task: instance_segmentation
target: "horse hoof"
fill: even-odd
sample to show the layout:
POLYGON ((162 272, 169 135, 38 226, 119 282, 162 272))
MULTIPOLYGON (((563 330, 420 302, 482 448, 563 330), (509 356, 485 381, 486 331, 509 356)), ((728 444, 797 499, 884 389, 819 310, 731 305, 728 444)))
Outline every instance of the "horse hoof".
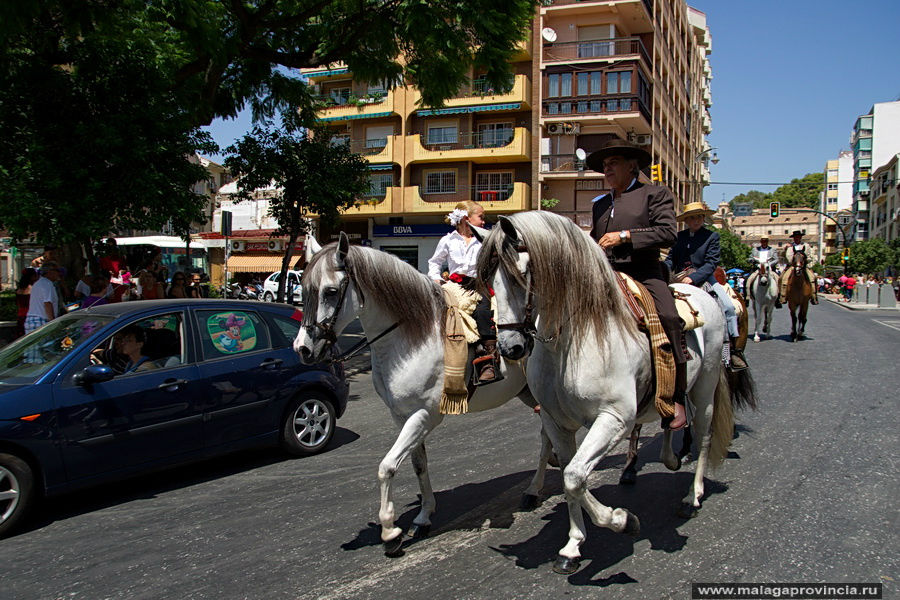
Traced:
POLYGON ((667 468, 672 471, 676 471, 680 470, 682 465, 682 461, 681 458, 676 456, 676 460, 674 464, 664 463, 667 468))
POLYGON ((619 480, 619 484, 624 485, 632 485, 636 483, 636 472, 632 470, 626 470, 622 472, 619 480))
POLYGON ((408 531, 408 537, 416 539, 424 539, 428 537, 430 533, 430 525, 419 525, 414 523, 408 531))
POLYGON ((552 568, 553 572, 564 575, 570 575, 575 573, 580 567, 580 558, 569 558, 561 556, 558 556, 552 568))
POLYGON ((392 558, 398 557, 403 555, 402 546, 403 540, 403 536, 398 536, 390 541, 383 542, 384 552, 385 556, 392 558))
POLYGON ((551 453, 550 457, 548 459, 548 465, 555 468, 560 468, 560 463, 555 453, 551 453))
POLYGON ((534 510, 540 506, 540 501, 538 496, 530 494, 523 494, 520 503, 520 510, 525 511, 530 511, 534 510))
POLYGON ((692 503, 683 502, 677 512, 678 516, 685 519, 691 519, 697 517, 699 512, 700 507, 694 507, 692 503))
POLYGON ((639 520, 636 515, 626 510, 627 516, 626 523, 622 533, 628 534, 630 536, 636 538, 640 536, 640 524, 639 520))

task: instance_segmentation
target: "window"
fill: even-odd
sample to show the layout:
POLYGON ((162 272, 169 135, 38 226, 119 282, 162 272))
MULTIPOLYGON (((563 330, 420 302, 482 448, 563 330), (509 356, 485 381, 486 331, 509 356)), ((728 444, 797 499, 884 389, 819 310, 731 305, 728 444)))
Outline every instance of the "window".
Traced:
POLYGON ((426 143, 430 145, 449 144, 454 144, 458 142, 458 130, 456 122, 435 122, 428 124, 427 129, 426 143))
POLYGON ((269 349, 269 338, 266 326, 257 313, 248 311, 217 311, 206 310, 197 312, 203 356, 206 360, 226 357, 253 351, 269 349))
POLYGON ((386 190, 393 185, 393 173, 390 172, 386 173, 374 173, 369 175, 370 190, 369 188, 368 196, 377 197, 384 197, 386 194, 386 190))
POLYGON ((837 190, 838 188, 838 184, 836 183, 829 183, 827 187, 828 190, 837 190))
POLYGON ((344 105, 348 103, 351 92, 351 87, 347 87, 333 88, 328 91, 328 97, 337 105, 344 105))
POLYGON ((590 75, 588 72, 581 72, 577 74, 578 90, 577 94, 580 96, 587 95, 590 93, 589 79, 590 75))
POLYGON ((499 147, 507 145, 512 142, 513 136, 513 129, 511 121, 506 123, 490 123, 478 125, 478 147, 484 148, 499 147))
POLYGON ((151 370, 180 366, 186 362, 183 338, 183 317, 181 312, 156 315, 155 316, 131 323, 120 329, 91 352, 91 364, 104 364, 110 366, 117 375, 124 375, 151 370))
POLYGON ((366 128, 366 149, 379 149, 384 148, 387 144, 387 137, 394 134, 393 125, 388 125, 386 126, 374 126, 366 128))
POLYGON ((560 74, 550 74, 548 77, 548 97, 559 97, 559 82, 560 74))
POLYGON ((292 345, 293 341, 298 335, 301 325, 300 321, 290 318, 268 314, 270 321, 274 326, 272 329, 273 337, 273 345, 280 347, 288 347, 292 345))
POLYGON ((454 193, 456 190, 456 170, 451 171, 434 171, 426 173, 425 194, 433 194, 454 193))
POLYGON ((554 73, 549 75, 548 76, 548 97, 552 98, 559 97, 572 96, 572 73, 564 73, 562 74, 554 73))
POLYGON ((627 93, 631 92, 631 71, 624 71, 622 72, 613 72, 607 73, 607 94, 627 93))
POLYGON ((343 145, 350 145, 350 134, 337 134, 332 136, 330 143, 332 147, 335 147, 343 145))
POLYGON ((487 201, 494 201, 505 200, 509 198, 512 192, 513 186, 513 173, 509 171, 501 172, 480 172, 476 173, 476 198, 478 202, 487 201), (497 192, 496 195, 483 192, 497 192))

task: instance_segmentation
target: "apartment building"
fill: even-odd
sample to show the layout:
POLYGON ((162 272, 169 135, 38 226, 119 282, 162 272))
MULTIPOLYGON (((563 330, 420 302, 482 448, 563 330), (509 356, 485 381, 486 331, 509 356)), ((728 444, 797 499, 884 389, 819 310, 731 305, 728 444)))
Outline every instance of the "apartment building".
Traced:
MULTIPOLYGON (((392 253, 424 271, 440 237, 450 230, 442 219, 462 200, 476 200, 483 205, 488 216, 533 209, 532 178, 533 89, 530 44, 524 42, 512 66, 514 73, 509 92, 492 90, 476 71, 471 73, 471 82, 440 108, 422 107, 418 90, 410 86, 387 87, 380 83, 357 81, 345 67, 303 71, 324 105, 317 115, 336 143, 343 143, 368 158, 371 188, 361 204, 343 214, 342 228, 353 240, 392 253)), ((322 231, 319 236, 326 242, 337 233, 322 231)))
MULTIPOLYGON (((850 210, 853 202, 853 153, 849 151, 841 151, 838 158, 827 161, 824 169, 826 186, 819 210, 834 218, 839 210, 850 210)), ((820 215, 820 236, 819 243, 824 256, 834 253, 845 241, 838 225, 835 221, 820 215)))
POLYGON ((701 200, 703 186, 709 183, 709 149, 704 136, 712 130, 709 113, 711 72, 707 56, 711 51, 711 37, 704 14, 687 6, 683 0, 615 0, 599 1, 547 0, 541 5, 535 29, 540 51, 535 51, 534 79, 540 82, 539 126, 540 136, 537 184, 543 205, 569 217, 583 227, 590 227, 592 198, 607 191, 603 175, 585 170, 583 157, 614 136, 645 146, 657 164, 662 164, 663 183, 672 189, 678 202, 701 200))
POLYGON ((874 171, 871 177, 871 188, 870 233, 872 238, 883 238, 887 243, 900 237, 900 154, 895 154, 888 162, 874 171))
POLYGON ((870 238, 870 175, 873 169, 886 164, 900 149, 900 101, 875 103, 868 113, 857 118, 850 140, 854 160, 853 183, 853 210, 855 217, 852 237, 856 240, 866 240, 870 238))
MULTIPOLYGON (((379 82, 359 81, 343 64, 302 71, 323 105, 316 115, 334 141, 364 155, 369 162, 371 189, 360 205, 345 212, 341 227, 355 241, 395 254, 423 271, 446 226, 442 219, 460 200, 476 200, 484 206, 488 216, 542 208, 563 214, 585 228, 590 227, 591 200, 606 190, 603 175, 585 170, 583 157, 615 135, 645 146, 662 169, 663 183, 672 189, 679 203, 699 200, 709 179, 707 164, 711 152, 704 136, 711 131, 709 90, 711 38, 704 14, 688 7, 684 0, 545 0, 537 10, 530 38, 522 44, 511 66, 514 74, 509 91, 491 90, 477 72, 471 72, 471 82, 439 108, 421 106, 419 92, 411 86, 388 87, 379 82)), ((325 230, 319 236, 326 242, 337 234, 325 230)))

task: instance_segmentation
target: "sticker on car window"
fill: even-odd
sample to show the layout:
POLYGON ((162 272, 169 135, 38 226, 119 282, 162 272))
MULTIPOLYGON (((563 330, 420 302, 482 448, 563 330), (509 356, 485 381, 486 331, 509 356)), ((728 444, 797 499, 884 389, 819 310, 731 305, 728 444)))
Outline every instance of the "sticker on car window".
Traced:
POLYGON ((207 331, 217 351, 224 354, 233 354, 252 350, 257 345, 257 335, 255 327, 249 316, 242 312, 225 312, 213 314, 207 318, 207 331))

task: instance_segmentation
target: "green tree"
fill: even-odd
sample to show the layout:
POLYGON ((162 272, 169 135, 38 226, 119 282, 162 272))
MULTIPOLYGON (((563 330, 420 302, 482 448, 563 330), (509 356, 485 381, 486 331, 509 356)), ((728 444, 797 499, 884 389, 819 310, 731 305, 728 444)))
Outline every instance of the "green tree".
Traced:
POLYGON ((730 209, 733 213, 736 204, 741 203, 751 203, 754 208, 768 208, 768 204, 770 200, 771 195, 757 190, 751 190, 746 193, 743 193, 733 197, 729 204, 730 209))
POLYGON ((849 270, 854 273, 871 274, 881 274, 890 266, 895 258, 892 248, 881 238, 875 238, 868 240, 854 242, 850 247, 850 253, 849 270))
POLYGON ((819 205, 819 196, 825 187, 824 173, 820 172, 806 174, 800 179, 794 179, 789 183, 778 188, 772 193, 770 201, 780 201, 782 208, 812 208, 817 209, 819 205))
POLYGON ((280 303, 284 298, 285 275, 290 265, 290 258, 298 238, 308 232, 309 215, 318 214, 321 221, 327 224, 337 220, 341 211, 354 206, 359 198, 369 189, 368 164, 364 158, 351 152, 345 144, 332 144, 330 137, 324 129, 303 134, 285 130, 256 127, 251 132, 226 150, 229 154, 224 164, 233 172, 239 174, 237 201, 250 199, 255 190, 274 185, 277 191, 269 201, 269 213, 279 225, 276 235, 287 235, 289 240, 282 262, 277 298, 280 303))
POLYGON ((744 244, 737 235, 726 229, 722 229, 712 228, 720 234, 720 265, 726 270, 733 268, 737 268, 747 271, 751 269, 749 258, 751 254, 751 248, 744 244))

